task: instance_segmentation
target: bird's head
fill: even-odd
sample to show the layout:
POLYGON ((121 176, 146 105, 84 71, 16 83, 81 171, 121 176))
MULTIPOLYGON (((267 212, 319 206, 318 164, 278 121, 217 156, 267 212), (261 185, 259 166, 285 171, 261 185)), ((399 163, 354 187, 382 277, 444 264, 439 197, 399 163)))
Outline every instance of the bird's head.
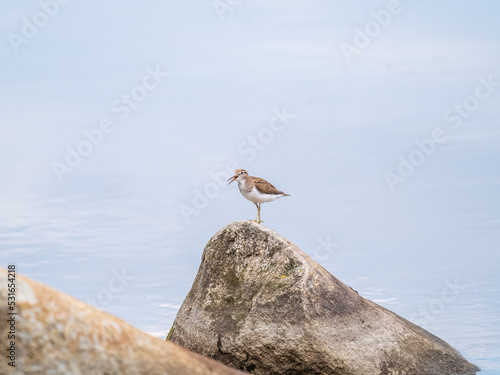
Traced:
POLYGON ((247 179, 248 177, 248 173, 243 169, 238 169, 237 171, 236 169, 234 176, 228 179, 227 181, 229 181, 228 184, 236 180, 243 181, 247 179))

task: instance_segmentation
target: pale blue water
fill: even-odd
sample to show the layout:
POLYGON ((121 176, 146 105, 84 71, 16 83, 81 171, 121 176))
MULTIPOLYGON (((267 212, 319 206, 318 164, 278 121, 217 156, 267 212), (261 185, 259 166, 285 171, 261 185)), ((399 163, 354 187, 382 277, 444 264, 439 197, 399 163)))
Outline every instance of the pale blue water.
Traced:
POLYGON ((401 9, 378 31, 372 22, 390 6, 388 1, 350 2, 231 1, 232 9, 221 16, 211 2, 138 2, 111 0, 104 3, 75 1, 62 5, 16 48, 11 35, 26 32, 25 19, 43 22, 41 2, 5 2, 0 13, 0 178, 0 266, 16 263, 20 272, 111 313, 156 336, 164 338, 197 272, 204 245, 215 232, 232 221, 255 218, 255 207, 241 196, 236 186, 225 187, 226 169, 244 168, 292 196, 262 206, 264 224, 290 239, 346 284, 375 301, 443 338, 488 375, 500 374, 500 139, 499 2, 401 1, 401 9), (354 43, 358 31, 372 26, 370 41, 347 60, 341 46, 354 43), (53 163, 67 167, 58 178, 53 163), (94 138, 104 122, 109 132, 94 138), (74 149, 85 155, 75 160, 74 149), (386 179, 392 172, 393 190, 386 179), (85 134, 94 134, 92 146, 85 134))
MULTIPOLYGON (((205 211, 187 225, 179 219, 172 223, 177 214, 171 204, 162 201, 155 184, 135 182, 127 179, 98 176, 86 179, 76 179, 74 194, 55 198, 52 191, 29 196, 22 194, 2 207, 2 247, 0 262, 3 267, 14 261, 20 272, 113 314, 141 329, 158 337, 165 338, 178 309, 190 287, 198 268, 203 247, 213 233, 231 221, 250 218, 255 214, 254 207, 240 196, 235 186, 224 189, 205 211)), ((285 176, 283 180, 295 194, 291 197, 263 206, 263 217, 267 226, 277 230, 317 260, 333 274, 364 296, 416 323, 445 340, 488 374, 495 374, 500 372, 500 294, 495 232, 498 228, 498 221, 491 221, 490 214, 497 208, 485 209, 469 218, 465 215, 452 226, 444 223, 437 229, 424 222, 418 227, 419 216, 429 208, 416 209, 414 217, 410 218, 402 212, 394 217, 370 217, 369 209, 352 208, 358 212, 348 217, 331 216, 328 224, 316 219, 312 211, 329 211, 320 196, 305 194, 306 182, 295 185, 285 176), (398 233, 393 229, 395 221, 401 221, 398 233)), ((391 196, 389 200, 405 207, 404 198, 391 196)))

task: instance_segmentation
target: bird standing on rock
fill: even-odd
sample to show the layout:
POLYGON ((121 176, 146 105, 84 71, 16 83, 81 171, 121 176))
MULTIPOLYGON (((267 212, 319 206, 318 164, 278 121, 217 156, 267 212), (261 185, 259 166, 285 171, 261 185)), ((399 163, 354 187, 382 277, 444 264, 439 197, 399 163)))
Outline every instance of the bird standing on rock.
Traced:
POLYGON ((278 190, 269 182, 261 178, 249 176, 246 170, 242 169, 235 170, 235 175, 228 180, 229 184, 236 180, 240 191, 244 197, 254 203, 257 207, 258 211, 257 216, 254 222, 261 223, 260 213, 261 205, 262 203, 271 202, 281 197, 290 195, 278 190))

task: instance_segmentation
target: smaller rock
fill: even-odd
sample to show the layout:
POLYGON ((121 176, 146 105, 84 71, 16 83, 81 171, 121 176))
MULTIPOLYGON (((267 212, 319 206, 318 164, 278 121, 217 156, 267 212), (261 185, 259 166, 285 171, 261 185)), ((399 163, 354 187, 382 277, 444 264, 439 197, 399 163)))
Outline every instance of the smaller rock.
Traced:
POLYGON ((40 283, 36 282, 17 274, 15 279, 17 315, 6 315, 10 312, 6 303, 8 295, 6 270, 0 269, 0 334, 3 350, 10 331, 13 344, 13 359, 5 358, 5 349, 0 360, 0 374, 81 374, 85 375, 100 374, 134 375, 141 374, 192 375, 237 375, 242 373, 182 348, 170 342, 166 342, 143 332, 133 327, 121 320, 40 283), (16 318, 13 328, 7 320, 8 316, 16 318), (10 361, 15 367, 9 366, 10 361))

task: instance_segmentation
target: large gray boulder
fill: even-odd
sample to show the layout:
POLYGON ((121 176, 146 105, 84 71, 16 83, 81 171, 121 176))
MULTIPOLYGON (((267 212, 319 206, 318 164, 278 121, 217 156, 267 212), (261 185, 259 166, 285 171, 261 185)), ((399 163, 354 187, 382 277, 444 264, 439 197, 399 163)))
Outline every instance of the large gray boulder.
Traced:
POLYGON ((284 374, 346 374, 416 374, 421 375, 456 374, 475 374, 478 369, 444 341, 388 310, 364 298, 334 277, 288 240, 271 230, 250 221, 241 221, 230 224, 214 235, 205 247, 200 267, 191 289, 178 313, 170 333, 170 340, 188 349, 236 368, 263 375, 284 374))
POLYGON ((2 354, 0 361, 0 374, 79 375, 92 375, 96 374, 119 375, 157 374, 172 375, 237 375, 242 373, 209 359, 188 351, 172 343, 161 340, 132 327, 119 319, 42 284, 16 274, 15 280, 10 276, 8 281, 6 270, 0 268, 0 331, 2 354), (11 311, 7 303, 9 290, 15 294, 15 305, 11 311))

